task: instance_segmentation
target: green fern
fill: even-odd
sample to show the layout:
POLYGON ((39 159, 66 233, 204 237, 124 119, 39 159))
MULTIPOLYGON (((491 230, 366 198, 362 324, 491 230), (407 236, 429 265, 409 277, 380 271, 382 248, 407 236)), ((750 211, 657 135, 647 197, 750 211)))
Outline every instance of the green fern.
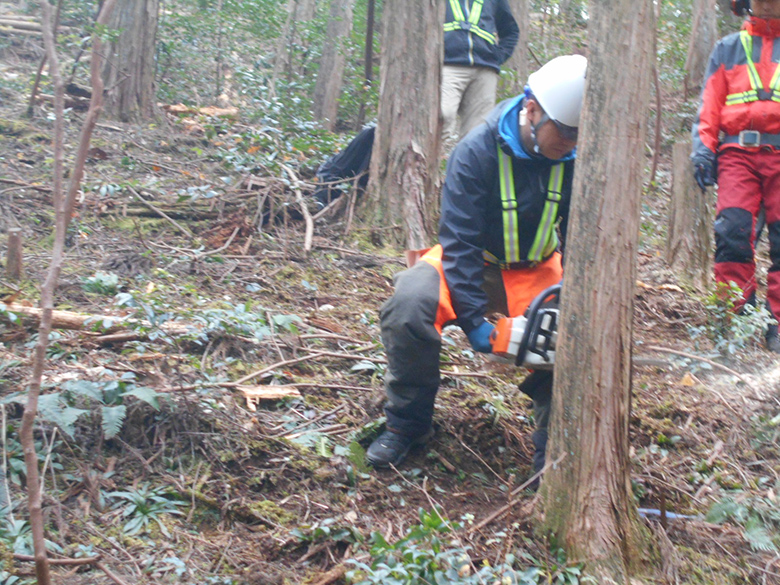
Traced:
POLYGON ((120 431, 126 415, 126 406, 122 404, 121 405, 111 406, 102 406, 101 412, 102 416, 101 423, 105 439, 110 439, 116 436, 120 431))
POLYGON ((735 498, 727 497, 712 506, 707 515, 707 521, 720 524, 728 521, 743 527, 743 537, 753 550, 767 552, 778 552, 777 542, 780 542, 780 511, 775 503, 769 499, 758 497, 750 497, 741 493, 735 498))
POLYGON ((68 435, 73 437, 75 432, 75 424, 78 419, 92 411, 77 406, 91 405, 100 405, 101 425, 106 440, 115 437, 121 430, 127 411, 126 399, 131 396, 148 404, 158 411, 160 407, 159 400, 160 394, 149 387, 135 386, 133 374, 123 374, 119 379, 97 382, 85 380, 70 380, 63 383, 61 387, 62 391, 42 395, 39 400, 39 413, 43 419, 58 426, 68 435))
POLYGON ((769 552, 777 552, 778 550, 769 531, 765 527, 760 519, 756 516, 752 516, 746 521, 743 536, 754 551, 769 552))

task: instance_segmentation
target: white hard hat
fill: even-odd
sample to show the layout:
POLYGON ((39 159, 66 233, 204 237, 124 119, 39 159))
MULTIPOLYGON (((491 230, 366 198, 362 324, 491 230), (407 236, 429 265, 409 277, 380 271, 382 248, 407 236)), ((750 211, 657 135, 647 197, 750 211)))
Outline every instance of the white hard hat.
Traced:
POLYGON ((529 76, 528 85, 535 99, 544 110, 550 118, 567 126, 578 127, 583 98, 587 61, 586 57, 579 55, 568 55, 554 58, 529 76))

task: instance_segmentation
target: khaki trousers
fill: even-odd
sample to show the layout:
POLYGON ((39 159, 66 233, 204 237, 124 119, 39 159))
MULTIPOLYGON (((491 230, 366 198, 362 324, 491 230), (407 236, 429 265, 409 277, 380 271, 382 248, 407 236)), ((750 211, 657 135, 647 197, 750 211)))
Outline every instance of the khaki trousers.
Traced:
POLYGON ((499 76, 494 69, 487 67, 477 67, 444 65, 442 72, 441 105, 443 124, 443 140, 446 148, 453 146, 455 142, 464 136, 474 127, 482 122, 495 105, 496 93, 499 76), (461 122, 458 127, 458 116, 461 122))

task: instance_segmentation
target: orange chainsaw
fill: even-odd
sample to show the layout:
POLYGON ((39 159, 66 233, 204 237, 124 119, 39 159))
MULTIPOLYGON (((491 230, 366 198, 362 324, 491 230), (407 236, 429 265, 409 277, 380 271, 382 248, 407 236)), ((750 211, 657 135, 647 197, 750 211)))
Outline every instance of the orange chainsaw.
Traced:
POLYGON ((499 319, 491 336, 493 354, 506 359, 514 359, 515 365, 535 370, 553 370, 559 315, 559 308, 561 285, 557 284, 542 291, 530 304, 523 316, 499 319))

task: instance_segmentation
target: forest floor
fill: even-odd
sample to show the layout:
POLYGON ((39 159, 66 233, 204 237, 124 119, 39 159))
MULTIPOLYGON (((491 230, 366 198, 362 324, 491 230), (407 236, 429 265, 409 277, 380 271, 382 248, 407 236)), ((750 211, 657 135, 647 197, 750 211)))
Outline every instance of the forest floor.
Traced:
MULTIPOLYGON (((502 563, 510 553, 554 579, 568 574, 553 546, 533 533, 533 492, 513 491, 531 475, 531 403, 516 389, 526 372, 475 357, 459 329, 446 330, 442 385, 437 403, 435 439, 396 470, 374 471, 363 464, 363 450, 380 429, 384 356, 379 337, 378 308, 392 293, 393 275, 404 268, 402 252, 371 247, 368 230, 349 220, 345 204, 315 220, 312 251, 304 252, 304 223, 298 219, 289 178, 257 169, 238 171, 229 157, 254 153, 243 142, 251 128, 229 119, 200 118, 192 121, 217 130, 209 137, 170 114, 154 125, 138 126, 102 120, 95 132, 56 299, 57 309, 90 316, 146 319, 118 335, 102 317, 79 329, 57 329, 52 336, 44 379, 47 393, 61 392, 61 403, 38 424, 41 457, 48 457, 44 500, 49 539, 61 548, 52 557, 102 554, 103 567, 54 567, 58 583, 244 583, 249 584, 344 583, 344 560, 368 560, 368 536, 375 531, 394 543, 420 522, 418 510, 438 507, 446 518, 463 524, 445 539, 467 549, 474 565, 502 563), (127 415, 117 436, 101 427, 100 406, 124 403, 127 415), (516 502, 492 522, 481 522, 510 502, 516 502), (261 205, 277 219, 263 226, 261 205), (78 384, 89 383, 93 398, 88 402, 78 384), (158 394, 158 408, 151 406, 146 387, 158 394), (76 417, 64 404, 91 411, 76 417), (116 388, 147 399, 117 396, 116 388), (269 399, 271 389, 289 397, 269 399)), ((658 362, 634 367, 631 426, 631 475, 638 508, 667 511, 664 518, 648 511, 647 525, 675 547, 661 547, 669 582, 696 584, 780 583, 780 562, 771 539, 780 515, 777 505, 780 366, 755 338, 724 360, 704 296, 679 282, 662 261, 669 186, 667 173, 660 173, 660 189, 644 196, 634 326, 635 353, 658 362), (716 524, 704 518, 714 504, 729 501, 732 519, 716 524), (740 378, 706 361, 711 359, 741 374, 740 378)), ((6 302, 35 305, 48 267, 52 239, 50 106, 38 106, 32 119, 23 119, 28 93, 13 80, 30 77, 31 61, 19 55, 0 65, 0 205, 5 228, 21 227, 24 244, 24 280, 0 280, 6 302)), ((9 493, 17 519, 26 517, 18 429, 36 328, 22 319, 0 328, 0 387, 7 424, 3 442, 9 493)), ((69 110, 67 159, 71 161, 83 112, 69 110)), ((29 579, 31 563, 6 560, 5 570, 29 579)), ((24 550, 22 540, 10 540, 8 521, 0 536, 24 550)))

